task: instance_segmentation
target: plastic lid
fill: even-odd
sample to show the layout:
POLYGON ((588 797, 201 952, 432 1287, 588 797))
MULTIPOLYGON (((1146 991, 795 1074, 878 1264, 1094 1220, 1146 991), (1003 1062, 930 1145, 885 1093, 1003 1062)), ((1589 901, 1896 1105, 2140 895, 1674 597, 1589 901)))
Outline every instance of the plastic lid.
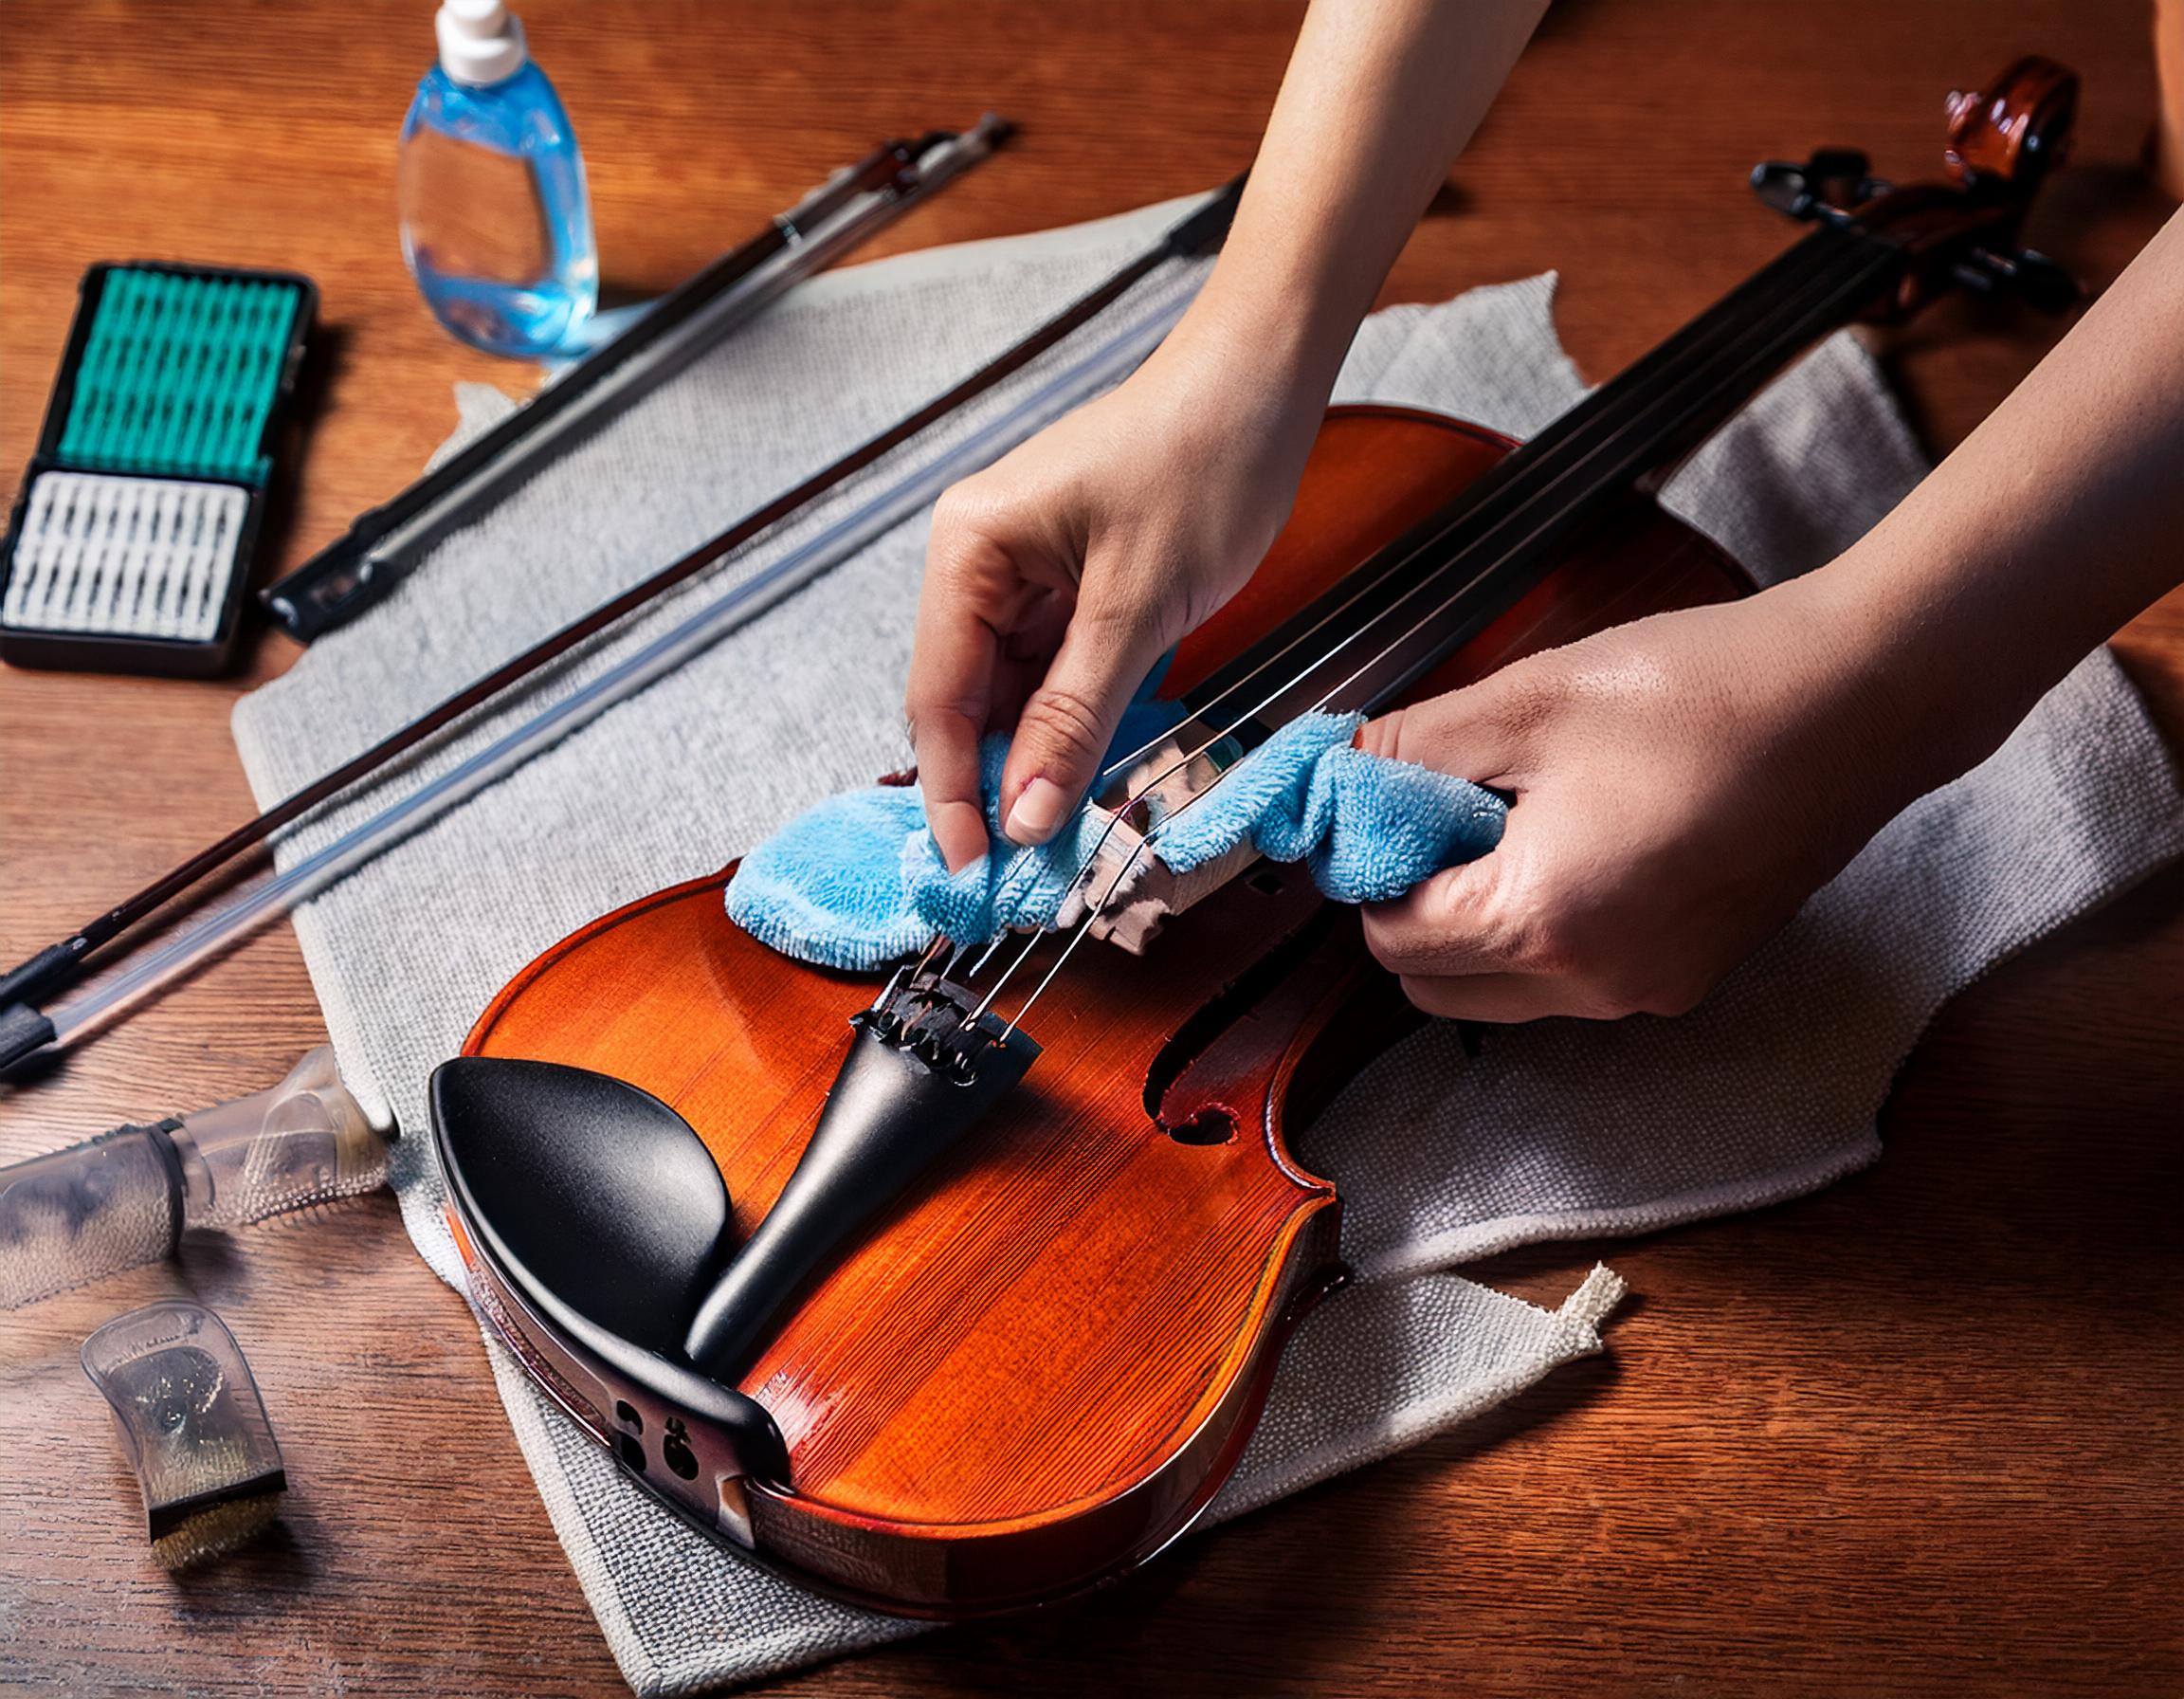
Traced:
POLYGON ((215 1554, 262 1525, 286 1481, 281 1454, 251 1372, 233 1335, 214 1313, 194 1303, 168 1300, 107 1322, 85 1341, 81 1353, 84 1371, 111 1405, 121 1445, 140 1482, 155 1555, 172 1568, 215 1554), (240 1509, 246 1500, 256 1506, 254 1512, 240 1509))
POLYGON ((229 1227, 371 1189, 385 1182, 388 1148, 340 1080, 330 1046, 320 1046, 303 1057, 283 1081, 265 1092, 186 1115, 171 1136, 183 1169, 185 1224, 194 1227, 229 1227))
POLYGON ((471 86, 500 82, 522 68, 528 59, 522 26, 500 0, 443 0, 434 20, 442 67, 452 80, 471 86))

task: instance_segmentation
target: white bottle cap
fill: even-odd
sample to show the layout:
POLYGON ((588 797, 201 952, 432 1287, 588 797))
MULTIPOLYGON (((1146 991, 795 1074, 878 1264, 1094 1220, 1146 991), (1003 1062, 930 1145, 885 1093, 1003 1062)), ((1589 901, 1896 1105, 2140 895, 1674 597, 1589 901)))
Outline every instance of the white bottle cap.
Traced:
POLYGON ((522 26, 500 0, 443 0, 434 18, 441 65, 449 77, 460 83, 478 86, 500 82, 522 68, 528 59, 522 26))

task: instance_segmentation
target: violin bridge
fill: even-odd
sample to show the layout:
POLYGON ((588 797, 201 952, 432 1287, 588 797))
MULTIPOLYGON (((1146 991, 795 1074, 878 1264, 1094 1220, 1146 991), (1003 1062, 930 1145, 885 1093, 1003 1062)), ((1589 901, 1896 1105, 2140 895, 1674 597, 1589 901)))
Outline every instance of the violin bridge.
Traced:
POLYGON ((1079 925, 1097 907, 1090 931, 1134 955, 1141 955, 1168 920, 1210 896, 1260 859, 1247 842, 1180 875, 1156 851, 1162 826, 1199 801, 1243 758, 1247 748, 1237 737, 1191 720, 1148 750, 1104 792, 1092 812, 1103 821, 1101 840, 1087 871, 1057 918, 1064 928, 1079 925))
POLYGON ((1146 842, 1146 833, 1130 820, 1129 812, 1116 818, 1088 872, 1065 904, 1057 922, 1065 929, 1082 923, 1097 900, 1100 910, 1091 924, 1092 935, 1140 956, 1169 920, 1206 899, 1261 859, 1247 841, 1222 855, 1179 875, 1146 842))

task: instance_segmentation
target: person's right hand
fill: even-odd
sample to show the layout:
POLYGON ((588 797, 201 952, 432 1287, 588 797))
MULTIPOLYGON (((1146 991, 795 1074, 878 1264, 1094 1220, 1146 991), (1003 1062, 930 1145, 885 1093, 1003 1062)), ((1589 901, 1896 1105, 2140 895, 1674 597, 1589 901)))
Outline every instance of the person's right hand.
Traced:
POLYGON ((998 799, 1005 836, 1020 846, 1046 841, 1094 780, 1125 706, 1161 655, 1243 586, 1285 520, 1321 413, 1319 399, 1238 352, 1174 338, 1118 390, 1071 414, 944 495, 934 517, 906 702, 929 823, 948 867, 957 871, 987 850, 977 748, 983 733, 1015 726, 998 799))

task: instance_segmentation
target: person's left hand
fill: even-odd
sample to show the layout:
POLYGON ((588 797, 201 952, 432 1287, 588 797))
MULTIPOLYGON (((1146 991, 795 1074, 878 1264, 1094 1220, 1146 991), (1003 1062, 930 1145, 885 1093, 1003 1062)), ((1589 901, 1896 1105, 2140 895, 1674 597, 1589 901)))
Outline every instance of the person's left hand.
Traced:
POLYGON ((1734 604, 1658 615, 1518 663, 1475 685, 1371 722, 1358 738, 1363 748, 1456 774, 1516 797, 1498 849, 1364 912, 1368 943, 1415 1004, 1432 1014, 1493 1022, 1684 1011, 1776 929, 1900 808, 1953 770, 1947 737, 1892 723, 1902 693, 1861 637, 1854 603, 1803 580, 1734 604))

